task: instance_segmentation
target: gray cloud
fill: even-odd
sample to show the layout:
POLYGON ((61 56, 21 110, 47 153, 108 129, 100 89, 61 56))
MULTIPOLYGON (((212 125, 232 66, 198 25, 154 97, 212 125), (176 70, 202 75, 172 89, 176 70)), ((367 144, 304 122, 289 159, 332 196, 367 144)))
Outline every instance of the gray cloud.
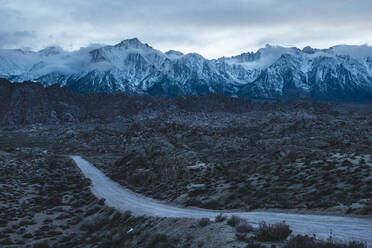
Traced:
POLYGON ((0 31, 0 44, 2 47, 6 47, 8 46, 12 47, 16 46, 23 45, 25 41, 31 41, 32 44, 35 40, 34 40, 36 37, 34 33, 35 32, 22 31, 10 32, 4 31, 0 31))
POLYGON ((144 0, 78 0, 56 0, 52 1, 38 0, 0 0, 0 34, 7 34, 8 38, 0 37, 0 47, 29 46, 38 49, 50 45, 59 45, 67 49, 75 49, 87 45, 91 42, 102 43, 114 43, 126 38, 137 37, 158 49, 179 49, 187 52, 196 51, 208 57, 216 57, 256 49, 264 43, 304 46, 308 44, 314 46, 325 47, 341 43, 361 44, 372 43, 372 20, 370 16, 372 12, 372 1, 368 0, 285 0, 215 0, 211 1, 191 0, 185 1, 163 0, 152 1, 144 0), (34 37, 18 37, 15 32, 25 32, 32 33, 34 37))

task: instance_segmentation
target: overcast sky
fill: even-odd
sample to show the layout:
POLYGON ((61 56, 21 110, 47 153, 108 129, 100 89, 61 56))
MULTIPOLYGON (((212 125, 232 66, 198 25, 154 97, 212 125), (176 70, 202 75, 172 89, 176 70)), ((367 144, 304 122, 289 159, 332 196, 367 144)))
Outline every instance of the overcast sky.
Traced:
POLYGON ((143 42, 163 51, 171 49, 187 52, 196 52, 208 58, 233 55, 248 51, 254 51, 266 44, 303 47, 309 45, 319 48, 324 48, 339 44, 372 44, 372 0, 186 0, 39 0, 0 0, 0 48, 28 48, 37 50, 54 44, 68 50, 75 50, 93 43, 104 44, 115 44, 124 39, 137 37, 143 42))

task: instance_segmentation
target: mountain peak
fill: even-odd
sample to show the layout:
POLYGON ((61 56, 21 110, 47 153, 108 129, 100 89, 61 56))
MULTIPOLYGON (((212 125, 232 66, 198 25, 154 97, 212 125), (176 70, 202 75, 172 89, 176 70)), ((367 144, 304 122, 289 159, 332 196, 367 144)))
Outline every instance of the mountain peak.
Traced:
POLYGON ((39 51, 38 53, 45 56, 50 56, 57 55, 63 52, 63 49, 61 47, 55 46, 49 46, 51 47, 47 47, 39 51))
POLYGON ((170 51, 165 52, 166 55, 170 57, 179 57, 184 55, 182 52, 173 50, 168 50, 170 51))
POLYGON ((265 45, 265 48, 272 48, 273 46, 268 43, 265 45))
POLYGON ((192 53, 188 53, 184 56, 189 59, 190 58, 192 58, 194 60, 204 60, 204 57, 201 55, 197 53, 193 52, 192 53))
POLYGON ((309 54, 314 54, 315 52, 315 51, 311 46, 307 46, 303 48, 302 51, 303 52, 309 54))
POLYGON ((136 48, 147 47, 151 47, 147 44, 143 44, 138 38, 130 38, 132 39, 127 39, 122 41, 114 46, 117 47, 122 47, 127 49, 130 48, 136 48))
POLYGON ((232 59, 236 59, 239 62, 250 62, 260 59, 261 53, 259 52, 256 53, 252 52, 248 52, 246 53, 242 53, 242 54, 231 57, 232 59))

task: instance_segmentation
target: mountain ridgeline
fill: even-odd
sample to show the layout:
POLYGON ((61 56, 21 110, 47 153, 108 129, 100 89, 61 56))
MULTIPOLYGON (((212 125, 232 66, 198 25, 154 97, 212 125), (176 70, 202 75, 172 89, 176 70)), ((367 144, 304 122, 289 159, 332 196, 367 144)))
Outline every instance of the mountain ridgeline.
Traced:
POLYGON ((206 95, 212 93, 224 94, 230 96, 257 99, 282 99, 311 98, 321 100, 344 101, 372 101, 372 47, 366 46, 335 46, 328 49, 314 49, 306 46, 303 50, 294 47, 288 48, 268 45, 256 52, 246 53, 236 56, 209 60, 196 53, 185 54, 172 50, 164 53, 140 42, 137 38, 123 41, 113 46, 91 46, 72 52, 68 52, 58 47, 49 47, 37 52, 19 50, 0 50, 0 76, 14 82, 30 81, 39 82, 44 86, 55 84, 66 87, 78 93, 123 93, 127 95, 136 95, 141 94, 155 96, 175 97, 187 95, 206 95))

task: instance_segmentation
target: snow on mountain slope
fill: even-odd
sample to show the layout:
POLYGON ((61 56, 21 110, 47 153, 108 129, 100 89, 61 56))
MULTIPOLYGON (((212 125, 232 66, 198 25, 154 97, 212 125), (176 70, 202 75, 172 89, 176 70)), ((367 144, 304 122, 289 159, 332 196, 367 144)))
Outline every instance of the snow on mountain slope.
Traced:
POLYGON ((185 54, 172 50, 164 53, 135 39, 124 40, 116 45, 87 47, 73 52, 68 52, 58 47, 49 47, 37 52, 17 50, 0 50, 0 76, 13 81, 39 81, 46 86, 56 83, 67 87, 78 92, 107 92, 111 93, 122 92, 128 94, 147 94, 174 97, 188 94, 199 95, 211 93, 220 93, 235 96, 258 98, 286 98, 308 97, 337 100, 372 100, 372 47, 366 46, 335 46, 328 49, 316 49, 309 47, 302 49, 267 45, 256 52, 244 53, 233 57, 208 60, 195 53, 185 54))
POLYGON ((173 50, 170 50, 166 52, 165 55, 168 55, 166 56, 170 59, 176 59, 184 55, 182 52, 177 51, 173 50))

